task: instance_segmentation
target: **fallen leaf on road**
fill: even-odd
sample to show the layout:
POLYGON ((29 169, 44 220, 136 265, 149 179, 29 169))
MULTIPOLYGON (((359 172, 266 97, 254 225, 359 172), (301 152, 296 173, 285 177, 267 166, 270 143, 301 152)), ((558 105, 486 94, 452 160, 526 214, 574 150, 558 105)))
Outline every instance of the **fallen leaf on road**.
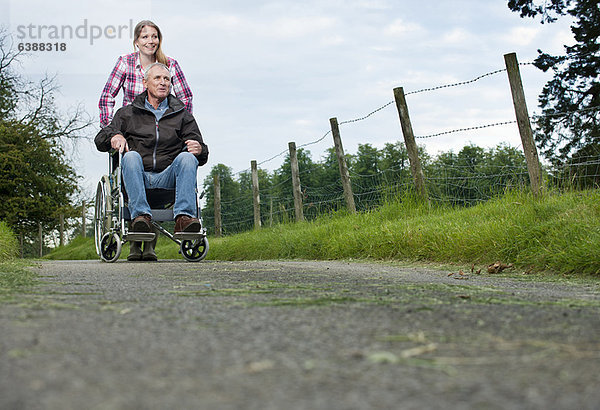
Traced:
POLYGON ((262 360, 264 361, 259 361, 250 363, 247 365, 245 369, 247 373, 257 373, 268 370, 274 368, 275 364, 273 361, 269 360, 262 360))
POLYGON ((437 349, 437 344, 433 343, 432 343, 425 345, 403 350, 400 355, 403 358, 409 358, 417 356, 434 351, 437 349))
POLYGON ((394 354, 390 352, 384 352, 375 352, 368 355, 368 360, 373 363, 380 364, 395 364, 399 361, 398 357, 394 354))
POLYGON ((514 267, 512 263, 508 264, 508 265, 498 261, 493 264, 489 265, 487 269, 488 273, 492 274, 501 273, 503 270, 514 267))

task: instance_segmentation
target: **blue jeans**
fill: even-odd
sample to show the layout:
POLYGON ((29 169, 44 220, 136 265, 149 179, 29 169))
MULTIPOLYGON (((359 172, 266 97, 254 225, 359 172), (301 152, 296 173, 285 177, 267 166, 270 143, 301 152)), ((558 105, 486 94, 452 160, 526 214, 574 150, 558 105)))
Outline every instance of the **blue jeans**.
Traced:
POLYGON ((175 189, 175 201, 173 210, 174 216, 183 215, 197 217, 196 192, 197 170, 198 162, 195 156, 188 152, 181 152, 166 169, 161 172, 145 172, 140 154, 134 151, 124 153, 121 166, 123 181, 129 200, 128 206, 132 219, 143 214, 151 215, 151 210, 146 198, 145 189, 159 188, 166 189, 175 189))

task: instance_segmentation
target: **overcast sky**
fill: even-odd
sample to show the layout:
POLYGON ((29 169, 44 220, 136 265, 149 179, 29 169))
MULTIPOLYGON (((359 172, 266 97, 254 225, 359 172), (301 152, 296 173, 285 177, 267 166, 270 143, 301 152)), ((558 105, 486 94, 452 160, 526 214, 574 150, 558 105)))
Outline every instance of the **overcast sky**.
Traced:
MULTIPOLYGON (((138 20, 151 19, 162 29, 164 52, 179 61, 194 94, 194 114, 210 150, 209 163, 199 171, 200 184, 217 163, 227 164, 235 173, 248 169, 253 158, 260 163, 286 150, 290 140, 300 145, 321 139, 329 130, 329 118, 336 117, 341 122, 359 118, 393 101, 393 88, 402 86, 406 92, 473 79, 483 74, 504 68, 503 54, 516 52, 520 62, 533 61, 539 49, 560 54, 564 44, 572 42, 567 20, 544 25, 509 11, 506 0, 407 1, 403 0, 220 0, 130 1, 0 0, 0 23, 10 31, 16 44, 40 42, 65 43, 65 50, 37 52, 22 60, 22 73, 34 81, 44 74, 56 75, 61 89, 56 102, 64 113, 81 103, 98 124, 98 97, 118 56, 133 51, 131 32, 138 20), (55 27, 65 32, 64 38, 57 38, 55 27), (68 36, 68 29, 74 30, 73 39, 68 36)), ((468 85, 406 96, 415 135, 428 135, 455 129, 515 120, 506 73, 499 73, 468 85)), ((377 147, 402 139, 396 107, 392 104, 365 120, 340 126, 345 152, 355 154, 359 143, 369 143, 377 147)), ((491 148, 501 142, 521 146, 516 124, 418 140, 433 155, 440 151, 458 150, 468 143, 491 148)), ((83 186, 91 193, 107 166, 106 154, 97 152, 92 142, 78 144, 79 171, 84 177, 83 186)), ((530 114, 538 113, 537 96, 550 75, 525 65, 521 69, 530 114)), ((332 142, 331 136, 307 147, 318 162, 332 142)), ((282 155, 260 166, 273 171, 281 165, 282 155)), ((98 130, 97 124, 88 134, 92 138, 98 130)))

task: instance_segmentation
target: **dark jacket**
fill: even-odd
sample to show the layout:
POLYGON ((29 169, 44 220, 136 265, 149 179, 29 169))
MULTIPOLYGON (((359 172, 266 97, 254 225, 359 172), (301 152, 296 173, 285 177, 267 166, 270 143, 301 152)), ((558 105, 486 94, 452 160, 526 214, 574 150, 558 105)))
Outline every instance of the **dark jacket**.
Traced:
POLYGON ((208 147, 203 141, 201 133, 193 116, 184 109, 184 104, 178 99, 172 95, 167 96, 169 107, 158 123, 154 114, 144 106, 148 92, 145 91, 134 99, 132 104, 121 108, 117 111, 111 123, 100 131, 95 138, 96 147, 100 151, 107 152, 111 150, 110 140, 114 135, 121 134, 125 137, 130 151, 136 151, 141 155, 145 171, 160 172, 170 165, 180 152, 188 149, 184 141, 192 139, 200 142, 202 146, 202 153, 196 156, 200 165, 204 165, 208 159, 208 147))

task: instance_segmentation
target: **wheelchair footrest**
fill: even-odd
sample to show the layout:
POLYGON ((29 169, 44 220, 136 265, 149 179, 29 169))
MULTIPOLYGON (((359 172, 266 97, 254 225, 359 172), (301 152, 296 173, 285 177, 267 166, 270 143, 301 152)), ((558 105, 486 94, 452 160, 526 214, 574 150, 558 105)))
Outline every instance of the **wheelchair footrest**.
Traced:
POLYGON ((181 232, 177 233, 173 234, 174 239, 181 240, 198 240, 203 239, 207 235, 203 232, 191 232, 193 233, 187 232, 181 232))
POLYGON ((156 234, 152 232, 128 232, 124 237, 127 241, 134 242, 148 242, 154 240, 156 234))

